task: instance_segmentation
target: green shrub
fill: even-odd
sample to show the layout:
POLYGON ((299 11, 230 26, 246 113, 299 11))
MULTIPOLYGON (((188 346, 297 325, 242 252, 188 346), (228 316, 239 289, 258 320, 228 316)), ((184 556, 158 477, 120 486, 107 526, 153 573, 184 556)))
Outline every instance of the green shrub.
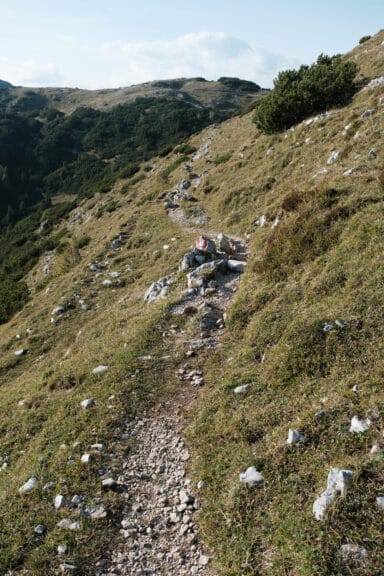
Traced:
POLYGON ((187 143, 186 143, 175 147, 174 152, 177 153, 188 155, 193 153, 197 151, 197 148, 187 143))
POLYGON ((76 248, 80 249, 90 244, 91 238, 88 236, 83 236, 77 240, 76 243, 76 248))
POLYGON ((224 154, 216 156, 213 161, 216 166, 224 163, 228 161, 231 157, 231 153, 224 153, 224 154))
POLYGON ((312 114, 322 112, 331 107, 346 105, 357 89, 354 81, 357 71, 357 65, 349 61, 345 61, 338 55, 331 57, 321 54, 318 58, 316 63, 310 66, 302 66, 297 70, 289 70, 281 72, 274 81, 274 89, 266 98, 262 99, 256 109, 254 120, 258 128, 267 133, 278 132, 289 128, 312 114))
POLYGON ((361 37, 359 41, 359 44, 362 44, 369 40, 371 37, 371 35, 366 35, 362 37, 361 37))
POLYGON ((15 312, 16 312, 25 304, 28 299, 29 293, 28 288, 25 282, 11 280, 13 279, 5 277, 0 279, 0 324, 9 320, 15 312))
POLYGON ((219 77, 218 82, 232 89, 237 90, 242 90, 250 92, 259 92, 261 89, 261 87, 252 81, 242 80, 236 77, 219 77))

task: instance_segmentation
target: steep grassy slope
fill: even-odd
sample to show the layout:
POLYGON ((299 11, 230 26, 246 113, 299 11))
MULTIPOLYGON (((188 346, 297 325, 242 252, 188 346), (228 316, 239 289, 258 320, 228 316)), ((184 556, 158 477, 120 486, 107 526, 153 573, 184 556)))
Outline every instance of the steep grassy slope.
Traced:
MULTIPOLYGON (((198 358, 206 383, 190 419, 189 444, 194 454, 192 469, 195 481, 205 480, 200 517, 203 537, 212 548, 216 571, 222 575, 317 576, 360 574, 379 576, 383 570, 383 512, 376 507, 376 497, 383 493, 383 452, 370 454, 371 445, 383 443, 383 263, 383 169, 383 84, 360 91, 347 108, 332 110, 328 116, 300 124, 285 134, 266 137, 256 130, 250 114, 207 129, 192 138, 190 144, 202 152, 193 160, 193 171, 201 176, 194 203, 180 202, 191 222, 203 219, 205 229, 250 235, 251 256, 245 276, 227 317, 227 332, 223 346, 198 358), (328 471, 335 466, 351 469, 355 475, 346 496, 337 500, 323 521, 313 520, 312 503, 325 488, 328 471), (340 554, 340 546, 349 543, 365 547, 369 558, 364 565, 345 563, 340 554), (263 487, 249 488, 239 482, 239 474, 252 464, 265 476, 263 487), (371 428, 361 435, 348 432, 352 416, 371 418, 371 428), (304 444, 287 446, 288 428, 296 428, 307 438, 304 444), (246 395, 234 395, 234 387, 250 382, 246 395), (334 150, 340 153, 332 164, 326 164, 334 150), (375 113, 362 117, 368 108, 375 113), (323 330, 331 322, 333 330, 323 330)), ((58 574, 57 545, 64 542, 69 546, 68 560, 75 562, 80 574, 95 574, 94 563, 117 534, 122 495, 100 491, 102 473, 119 465, 110 456, 119 450, 119 422, 134 414, 141 414, 159 400, 170 401, 179 384, 174 373, 183 359, 183 347, 168 339, 171 330, 195 331, 193 320, 170 315, 169 307, 186 283, 179 274, 167 300, 144 307, 143 294, 152 281, 176 271, 181 257, 193 241, 190 230, 179 227, 168 217, 160 197, 188 175, 180 154, 173 153, 142 168, 143 178, 117 182, 111 192, 85 201, 53 232, 68 239, 61 254, 45 255, 27 279, 33 295, 29 304, 9 323, 1 327, 0 456, 9 465, 0 471, 0 573, 18 573, 25 567, 37 575, 58 574), (95 521, 82 517, 79 532, 64 532, 55 525, 62 517, 76 518, 75 512, 53 509, 53 493, 82 494, 88 507, 102 502, 108 510, 108 518, 95 521), (21 497, 17 489, 33 474, 42 482, 36 492, 21 497), (98 441, 106 444, 106 451, 94 452, 91 466, 80 465, 80 456, 98 441), (93 409, 81 410, 80 401, 92 397, 97 401, 93 409), (32 530, 40 522, 48 528, 45 537, 37 537, 32 530), (65 313, 51 323, 52 309, 63 304, 65 313), (111 368, 99 376, 92 375, 92 369, 102 363, 111 368), (122 231, 120 251, 114 251, 111 240, 122 231), (48 480, 57 483, 52 492, 40 489, 48 480), (89 263, 103 264, 99 273, 89 270, 89 263), (21 347, 28 351, 20 357, 13 354, 21 347), (42 271, 49 259, 49 273, 42 271)), ((352 52, 366 78, 384 74, 382 32, 352 52)))

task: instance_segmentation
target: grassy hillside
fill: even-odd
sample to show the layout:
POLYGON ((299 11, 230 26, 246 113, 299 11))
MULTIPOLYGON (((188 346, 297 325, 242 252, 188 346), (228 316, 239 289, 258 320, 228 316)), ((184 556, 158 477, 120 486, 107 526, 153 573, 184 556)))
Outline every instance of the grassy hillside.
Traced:
MULTIPOLYGON (((200 517, 201 535, 212 549, 216 573, 227 576, 319 576, 360 574, 375 576, 382 574, 383 516, 375 501, 383 492, 383 297, 383 173, 384 83, 359 91, 347 107, 331 110, 327 116, 304 121, 287 132, 267 137, 255 128, 251 113, 205 129, 190 139, 191 150, 181 164, 177 152, 142 164, 142 178, 120 178, 110 192, 84 200, 49 233, 64 240, 59 251, 45 252, 27 278, 32 300, 8 323, 0 327, 1 366, 0 481, 0 573, 20 574, 25 567, 35 575, 57 574, 61 560, 56 552, 57 544, 68 544, 67 560, 77 564, 79 574, 94 574, 97 561, 118 536, 120 511, 124 496, 116 492, 102 492, 100 480, 107 470, 118 471, 120 453, 120 423, 133 415, 140 415, 159 402, 170 402, 181 387, 175 372, 184 361, 185 341, 199 330, 193 318, 171 314, 171 307, 185 288, 185 277, 177 272, 180 259, 194 241, 193 229, 228 232, 250 238, 249 264, 228 313, 223 344, 190 362, 204 372, 205 385, 191 413, 186 414, 193 481, 205 480, 200 517), (54 510, 53 494, 84 495, 86 506, 105 505, 108 517, 95 521, 80 517, 80 531, 64 531, 56 526, 62 517, 78 518, 74 510, 54 510), (337 498, 323 521, 313 519, 312 504, 326 488, 328 472, 335 466, 354 472, 346 496, 337 498), (162 196, 190 177, 185 164, 190 162, 196 175, 195 202, 179 200, 186 219, 179 226, 165 209, 162 196), (143 305, 143 295, 153 280, 176 274, 169 296, 157 304, 143 305), (239 482, 239 474, 252 465, 264 476, 263 486, 249 487, 239 482), (351 543, 367 549, 365 562, 342 559, 341 546, 351 543), (348 432, 352 416, 371 420, 370 428, 362 434, 348 432), (18 488, 34 475, 40 485, 32 494, 19 495, 18 488), (287 446, 288 428, 299 430, 305 442, 287 446), (93 397, 96 403, 93 409, 82 410, 80 401, 93 397), (84 452, 92 452, 91 465, 85 467, 79 459, 84 452), (109 365, 107 372, 93 376, 92 369, 99 365, 109 365), (33 532, 40 522, 48 529, 42 538, 33 532), (234 387, 250 383, 245 394, 234 394, 234 387), (96 443, 104 443, 104 451, 89 448, 96 443), (46 482, 56 482, 52 490, 42 490, 46 482), (61 314, 51 314, 59 304, 65 308, 61 314), (100 270, 90 270, 90 264, 99 264, 100 270), (118 252, 111 242, 119 238, 118 252)), ((383 75, 383 31, 350 53, 366 80, 383 75)))

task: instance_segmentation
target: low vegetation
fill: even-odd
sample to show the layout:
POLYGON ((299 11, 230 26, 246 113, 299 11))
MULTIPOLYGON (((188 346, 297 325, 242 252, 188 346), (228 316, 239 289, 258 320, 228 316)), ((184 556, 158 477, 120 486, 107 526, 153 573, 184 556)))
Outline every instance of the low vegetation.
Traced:
POLYGON ((287 129, 311 115, 323 112, 332 107, 345 105, 356 91, 354 80, 357 72, 357 67, 355 63, 345 60, 340 56, 330 57, 322 54, 318 58, 316 63, 309 66, 302 66, 297 70, 287 70, 280 73, 274 81, 274 87, 272 91, 266 98, 259 101, 255 113, 255 124, 266 133, 273 133, 287 129))

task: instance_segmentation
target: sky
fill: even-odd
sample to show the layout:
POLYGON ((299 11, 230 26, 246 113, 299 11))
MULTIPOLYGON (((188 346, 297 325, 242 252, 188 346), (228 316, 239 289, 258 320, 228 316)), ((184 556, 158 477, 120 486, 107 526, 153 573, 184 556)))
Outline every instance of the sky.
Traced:
POLYGON ((374 34, 384 27, 384 0, 231 0, 101 0, 0 0, 0 78, 15 85, 32 86, 67 86, 92 89, 128 86, 152 80, 201 76, 209 80, 224 76, 233 76, 254 81, 264 87, 272 87, 274 78, 279 71, 314 62, 320 53, 332 55, 349 51, 357 44, 362 36, 374 34))

